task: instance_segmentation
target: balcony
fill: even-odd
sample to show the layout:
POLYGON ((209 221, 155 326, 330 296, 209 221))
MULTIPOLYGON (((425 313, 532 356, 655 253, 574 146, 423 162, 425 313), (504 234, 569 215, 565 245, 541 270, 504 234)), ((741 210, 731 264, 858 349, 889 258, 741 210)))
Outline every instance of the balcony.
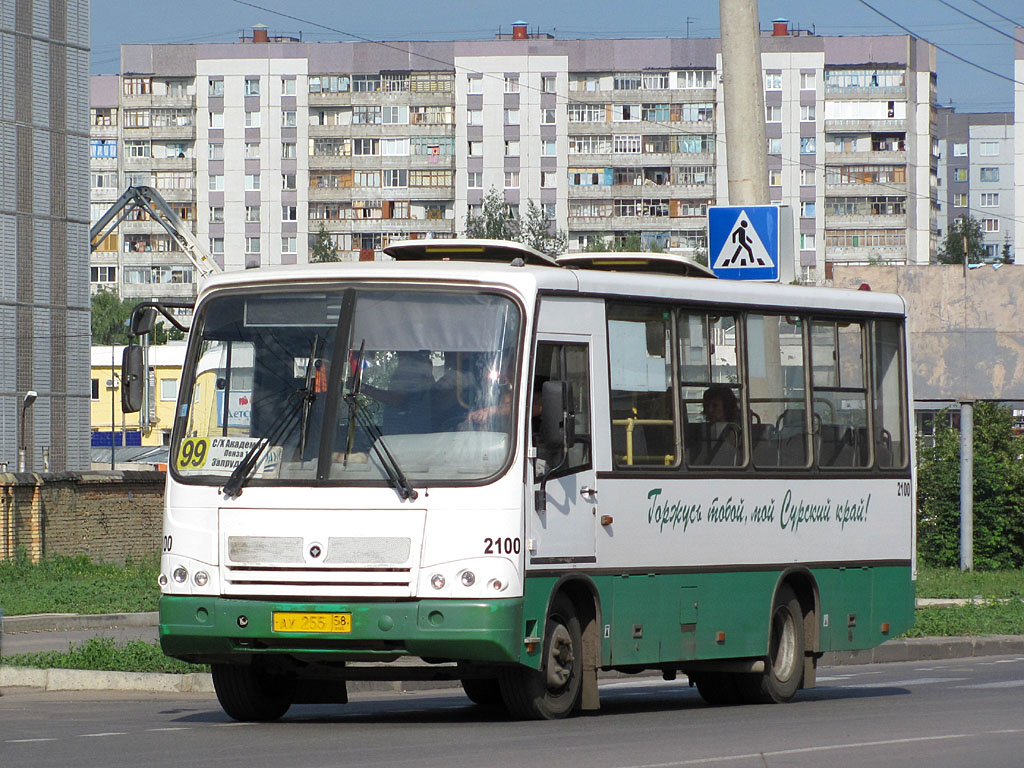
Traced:
POLYGON ((903 118, 876 118, 872 119, 828 119, 823 122, 826 133, 898 132, 906 130, 907 120, 903 118))

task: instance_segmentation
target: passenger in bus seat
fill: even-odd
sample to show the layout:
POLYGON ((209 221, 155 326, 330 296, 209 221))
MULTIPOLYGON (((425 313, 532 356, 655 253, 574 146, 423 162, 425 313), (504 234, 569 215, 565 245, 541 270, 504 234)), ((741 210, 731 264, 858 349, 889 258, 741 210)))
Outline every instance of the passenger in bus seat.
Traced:
POLYGON ((740 446, 741 420, 738 401, 732 388, 723 384, 713 384, 705 390, 702 399, 704 420, 709 427, 704 438, 706 442, 701 463, 711 465, 735 465, 739 457, 738 450, 740 446))

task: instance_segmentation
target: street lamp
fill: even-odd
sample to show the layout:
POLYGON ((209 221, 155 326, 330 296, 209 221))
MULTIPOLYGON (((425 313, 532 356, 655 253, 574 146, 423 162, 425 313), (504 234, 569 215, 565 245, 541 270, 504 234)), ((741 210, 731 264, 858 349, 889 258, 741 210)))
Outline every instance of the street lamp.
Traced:
POLYGON ((26 472, 26 454, 25 433, 26 411, 34 402, 37 398, 37 391, 30 390, 25 393, 21 410, 18 456, 18 472, 26 472))

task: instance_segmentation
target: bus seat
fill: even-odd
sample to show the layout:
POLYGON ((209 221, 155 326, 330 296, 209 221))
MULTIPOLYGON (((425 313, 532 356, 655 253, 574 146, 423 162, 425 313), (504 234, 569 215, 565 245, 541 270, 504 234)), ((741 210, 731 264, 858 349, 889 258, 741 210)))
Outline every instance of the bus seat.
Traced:
POLYGON ((826 467, 851 467, 856 465, 857 456, 855 448, 856 436, 853 428, 847 425, 833 424, 821 424, 817 432, 818 460, 819 466, 826 467))
POLYGON ((755 423, 751 425, 751 442, 752 460, 755 466, 769 467, 778 465, 779 451, 778 443, 775 438, 774 428, 771 424, 755 423))

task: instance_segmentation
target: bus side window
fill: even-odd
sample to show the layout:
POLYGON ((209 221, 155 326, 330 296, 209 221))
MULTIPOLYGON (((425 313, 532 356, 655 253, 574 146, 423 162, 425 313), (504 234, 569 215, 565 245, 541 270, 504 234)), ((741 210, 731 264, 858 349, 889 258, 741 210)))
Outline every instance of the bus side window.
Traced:
POLYGON ((544 382, 564 380, 572 384, 575 415, 575 441, 570 448, 566 465, 558 474, 569 474, 591 467, 591 425, 589 359, 589 347, 585 344, 540 342, 537 348, 534 378, 531 397, 531 439, 533 447, 537 449, 537 461, 535 465, 535 473, 538 478, 550 467, 561 459, 561 453, 541 445, 537 438, 541 411, 541 390, 544 382))
POLYGON ((613 458, 617 467, 667 467, 678 465, 680 455, 677 407, 672 392, 672 355, 670 311, 665 307, 608 303, 608 327, 611 388, 611 418, 613 458))

